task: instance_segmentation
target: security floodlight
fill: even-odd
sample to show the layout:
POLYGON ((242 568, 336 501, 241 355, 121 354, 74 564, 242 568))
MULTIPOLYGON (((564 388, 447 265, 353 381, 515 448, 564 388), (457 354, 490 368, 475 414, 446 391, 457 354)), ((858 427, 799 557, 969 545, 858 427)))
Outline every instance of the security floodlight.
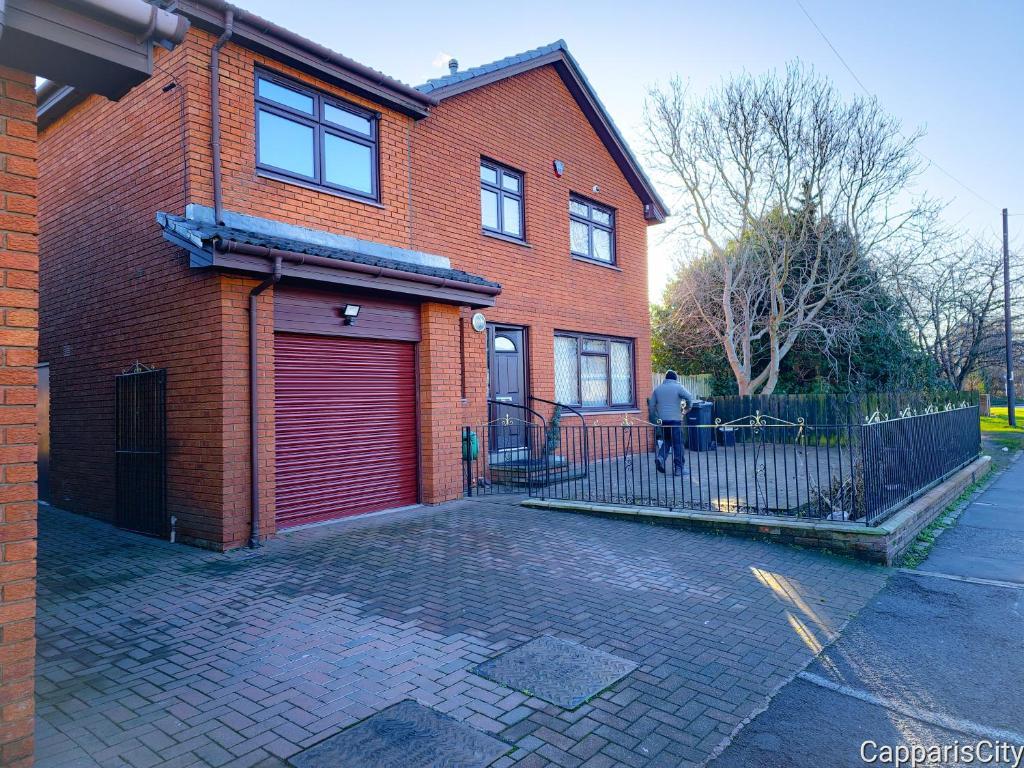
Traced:
POLYGON ((354 304, 346 304, 341 312, 346 325, 353 325, 355 322, 361 310, 361 306, 354 304))

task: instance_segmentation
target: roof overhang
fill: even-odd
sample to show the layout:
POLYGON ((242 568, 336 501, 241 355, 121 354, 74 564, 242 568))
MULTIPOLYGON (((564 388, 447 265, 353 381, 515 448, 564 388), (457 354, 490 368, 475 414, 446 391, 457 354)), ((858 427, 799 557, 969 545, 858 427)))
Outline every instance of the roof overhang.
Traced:
POLYGON ((183 39, 189 25, 185 19, 140 0, 120 0, 116 2, 98 2, 94 0, 6 0, 6 12, 0 40, 0 64, 73 86, 89 93, 97 93, 116 100, 150 76, 152 69, 152 49, 155 42, 172 47, 183 39))
POLYGON ((658 224, 666 219, 670 212, 632 152, 579 66, 562 42, 549 51, 467 79, 432 88, 428 93, 440 102, 444 100, 540 67, 552 65, 588 120, 631 187, 643 203, 645 219, 658 224))
MULTIPOLYGON (((501 290, 499 285, 468 274, 430 264, 397 261, 378 257, 379 252, 399 253, 401 249, 365 242, 369 252, 365 258, 350 250, 326 246, 323 242, 309 243, 271 238, 260 232, 240 233, 242 239, 233 239, 231 228, 211 227, 198 220, 157 213, 157 219, 166 240, 188 251, 191 267, 263 275, 273 272, 275 262, 280 259, 282 276, 310 281, 418 298, 422 300, 480 308, 493 306, 501 290), (291 247, 273 245, 279 243, 293 243, 291 247)), ((447 263, 446 259, 413 252, 403 252, 416 259, 431 258, 447 263)), ((356 241, 318 232, 323 238, 343 240, 349 248, 356 241)), ((301 228, 279 225, 293 234, 301 228)), ((255 218, 238 216, 240 221, 255 218)))
POLYGON ((210 249, 201 253, 187 247, 191 255, 190 264, 194 267, 210 267, 221 270, 259 274, 273 273, 273 262, 278 258, 282 259, 281 275, 286 277, 419 298, 428 301, 480 308, 494 307, 497 291, 441 278, 432 280, 410 273, 402 277, 355 269, 363 265, 331 260, 291 251, 266 248, 257 253, 246 244, 228 240, 218 242, 210 249))
POLYGON ((264 55, 415 118, 425 117, 431 105, 437 103, 434 98, 409 86, 243 9, 219 0, 180 0, 176 10, 189 19, 198 27, 218 35, 223 31, 225 12, 229 7, 234 13, 233 41, 264 55))

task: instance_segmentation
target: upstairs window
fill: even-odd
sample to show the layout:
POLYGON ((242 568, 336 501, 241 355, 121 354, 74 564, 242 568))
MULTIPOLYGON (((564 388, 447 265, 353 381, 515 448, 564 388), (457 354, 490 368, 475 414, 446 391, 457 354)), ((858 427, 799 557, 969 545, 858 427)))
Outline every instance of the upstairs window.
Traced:
POLYGON ((482 227, 485 232, 498 234, 518 240, 524 240, 523 174, 489 161, 483 160, 480 166, 481 190, 481 217, 482 227))
POLYGON ((569 204, 570 228, 570 244, 571 252, 574 256, 607 264, 615 264, 615 235, 614 210, 572 194, 569 204))
POLYGON ((258 70, 256 77, 256 118, 257 168, 266 175, 309 183, 328 190, 374 201, 379 200, 378 179, 378 115, 271 73, 258 70))

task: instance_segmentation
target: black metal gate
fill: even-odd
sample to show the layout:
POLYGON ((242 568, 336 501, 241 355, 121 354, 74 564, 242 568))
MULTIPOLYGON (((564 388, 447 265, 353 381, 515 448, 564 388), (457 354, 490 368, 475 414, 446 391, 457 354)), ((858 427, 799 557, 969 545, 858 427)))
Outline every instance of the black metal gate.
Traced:
POLYGON ((139 363, 115 378, 116 525, 130 530, 165 538, 170 533, 166 499, 166 370, 150 368, 139 363))

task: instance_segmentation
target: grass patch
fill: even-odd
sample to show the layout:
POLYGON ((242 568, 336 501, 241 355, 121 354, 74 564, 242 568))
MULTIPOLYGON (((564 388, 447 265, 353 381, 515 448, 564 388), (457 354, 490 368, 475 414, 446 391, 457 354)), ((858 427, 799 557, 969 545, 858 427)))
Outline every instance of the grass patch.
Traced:
POLYGON ((920 532, 912 545, 905 551, 897 565, 906 568, 916 568, 926 560, 938 536, 943 532, 956 524, 958 513, 982 486, 986 484, 988 478, 984 478, 971 484, 952 502, 927 526, 920 532))
POLYGON ((1018 419, 1018 426, 1014 427, 1008 426, 1005 413, 1001 416, 996 415, 988 416, 982 416, 980 419, 982 432, 990 434, 999 434, 1016 435, 1024 438, 1024 427, 1019 425, 1024 425, 1024 414, 1021 414, 1018 419))
MULTIPOLYGON (((1005 423, 1008 413, 1008 407, 1004 406, 993 406, 991 409, 991 413, 993 417, 1001 417, 1005 423)), ((1024 406, 1019 406, 1015 408, 1017 414, 1018 420, 1024 419, 1024 406)))

